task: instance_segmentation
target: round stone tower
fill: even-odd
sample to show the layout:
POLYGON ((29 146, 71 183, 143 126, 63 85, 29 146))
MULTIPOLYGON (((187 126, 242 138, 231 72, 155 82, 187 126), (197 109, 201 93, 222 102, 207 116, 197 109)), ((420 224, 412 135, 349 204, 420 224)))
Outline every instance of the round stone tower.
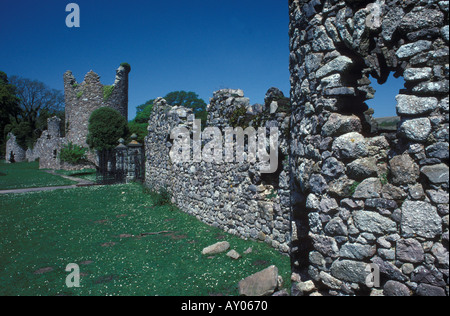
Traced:
POLYGON ((130 67, 122 64, 117 70, 114 84, 109 86, 101 84, 99 75, 92 71, 87 73, 82 83, 77 82, 71 71, 67 71, 64 75, 65 103, 66 105, 66 123, 65 128, 67 141, 82 146, 87 147, 86 141, 88 133, 89 118, 94 111, 102 107, 109 107, 116 110, 128 120, 128 79, 130 67))
POLYGON ((290 135, 291 139, 292 201, 299 201, 292 208, 292 233, 291 254, 294 271, 298 272, 303 280, 312 280, 323 295, 395 295, 448 296, 448 279, 449 123, 449 2, 437 0, 420 1, 416 0, 290 0, 290 61, 292 110, 290 135), (373 98, 376 92, 371 85, 371 77, 384 84, 391 73, 406 80, 405 86, 392 101, 392 107, 396 107, 399 123, 392 132, 385 132, 370 125, 367 117, 379 110, 369 111, 365 100, 373 98))

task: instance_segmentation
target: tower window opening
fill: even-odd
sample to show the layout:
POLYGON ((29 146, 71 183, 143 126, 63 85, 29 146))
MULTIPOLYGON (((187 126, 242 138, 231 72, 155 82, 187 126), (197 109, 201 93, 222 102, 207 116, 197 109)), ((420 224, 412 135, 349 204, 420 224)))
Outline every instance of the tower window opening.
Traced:
POLYGON ((377 80, 371 76, 369 78, 372 83, 371 85, 376 91, 373 99, 365 101, 366 103, 373 111, 373 117, 378 124, 378 129, 386 131, 395 131, 400 120, 397 114, 396 109, 397 103, 396 98, 405 88, 405 81, 403 77, 395 78, 392 72, 384 84, 379 84, 377 80))

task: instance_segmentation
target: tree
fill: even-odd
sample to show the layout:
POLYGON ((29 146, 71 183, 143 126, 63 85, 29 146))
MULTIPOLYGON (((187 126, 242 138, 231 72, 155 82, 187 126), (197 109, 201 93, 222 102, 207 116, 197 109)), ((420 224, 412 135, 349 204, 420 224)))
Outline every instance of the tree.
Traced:
MULTIPOLYGON (((193 109, 196 118, 200 118, 202 121, 202 125, 206 124, 207 117, 206 104, 204 100, 200 99, 198 95, 194 92, 179 91, 175 91, 167 94, 164 98, 170 106, 181 106, 193 109)), ((147 124, 153 108, 154 98, 141 105, 137 107, 137 113, 136 118, 131 122, 142 124, 147 124)))
MULTIPOLYGON (((138 136, 137 140, 139 143, 143 143, 145 138, 148 134, 148 124, 149 118, 153 109, 154 98, 141 105, 136 108, 137 112, 135 119, 128 123, 129 135, 135 134, 138 136)), ((129 138, 128 141, 132 141, 129 138)))
POLYGON ((200 99, 198 95, 194 92, 179 91, 175 91, 168 94, 164 97, 169 105, 174 106, 181 106, 193 109, 194 113, 196 114, 200 112, 206 111, 206 104, 204 100, 200 99))
MULTIPOLYGON (((202 126, 206 126, 207 117, 206 104, 195 92, 176 91, 168 94, 164 97, 170 106, 182 106, 193 109, 196 117, 197 118, 202 120, 202 126)), ((145 103, 136 107, 137 113, 135 119, 128 123, 129 131, 130 135, 134 133, 138 136, 137 142, 143 143, 145 138, 148 134, 147 127, 148 129, 148 122, 154 106, 154 98, 145 103)))
POLYGON ((199 98, 198 94, 194 92, 179 91, 175 91, 168 94, 164 97, 169 105, 174 106, 181 106, 192 109, 197 119, 201 119, 203 128, 206 124, 207 118, 207 105, 204 100, 199 98))
POLYGON ((127 141, 131 141, 131 135, 136 133, 137 137, 137 141, 142 144, 144 143, 145 138, 148 134, 148 122, 146 123, 136 123, 135 121, 131 121, 128 123, 129 135, 127 141))
POLYGON ((2 157, 4 156, 5 134, 4 134, 6 126, 11 123, 12 118, 17 118, 20 110, 19 105, 19 99, 16 95, 16 90, 15 86, 9 83, 8 77, 5 72, 0 71, 0 149, 0 153, 2 157))
POLYGON ((12 84, 10 84, 7 76, 5 72, 0 71, 0 118, 2 119, 2 123, 9 121, 9 116, 16 117, 19 113, 19 99, 16 95, 16 87, 12 84))
POLYGON ((106 151, 114 149, 118 144, 118 140, 121 138, 125 138, 128 132, 128 123, 124 117, 117 111, 111 108, 103 107, 93 112, 89 120, 87 143, 91 148, 100 151, 106 151))
MULTIPOLYGON (((64 119, 64 97, 61 91, 49 88, 43 83, 39 81, 14 76, 10 78, 11 87, 9 89, 15 96, 15 106, 11 106, 9 111, 9 118, 6 124, 1 125, 2 131, 6 136, 10 131, 17 136, 18 142, 25 150, 27 147, 31 148, 47 127, 47 118, 56 116, 64 119)), ((2 72, 0 81, 5 82, 6 75, 2 72)))
POLYGON ((0 142, 2 154, 4 149, 4 142, 8 133, 11 132, 17 137, 18 144, 24 148, 31 148, 47 127, 47 118, 57 116, 64 120, 64 97, 61 91, 48 88, 45 84, 36 80, 32 80, 14 76, 8 78, 4 72, 0 72, 0 133, 1 137, 0 142))
POLYGON ((16 94, 20 101, 19 103, 20 111, 18 118, 22 121, 29 122, 35 129, 37 120, 41 111, 47 111, 53 113, 60 112, 64 107, 64 95, 60 90, 51 89, 41 82, 36 80, 32 80, 15 76, 12 76, 10 80, 12 84, 16 87, 16 94))
POLYGON ((33 129, 29 122, 25 122, 25 121, 20 122, 16 121, 17 120, 13 118, 10 124, 6 125, 4 134, 5 138, 10 132, 16 136, 16 140, 17 144, 25 150, 32 147, 34 143, 33 141, 33 137, 29 135, 33 135, 33 129))
POLYGON ((133 121, 136 123, 143 124, 143 123, 148 124, 149 118, 152 112, 153 108, 154 99, 147 101, 146 103, 137 107, 137 113, 136 117, 133 121))

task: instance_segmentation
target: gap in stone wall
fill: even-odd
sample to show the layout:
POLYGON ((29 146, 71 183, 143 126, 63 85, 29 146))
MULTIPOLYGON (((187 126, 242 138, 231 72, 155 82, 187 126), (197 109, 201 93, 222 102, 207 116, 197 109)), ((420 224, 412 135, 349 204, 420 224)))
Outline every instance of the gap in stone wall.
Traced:
POLYGON ((401 77, 396 78, 392 72, 385 83, 381 84, 378 83, 377 79, 369 75, 369 79, 372 83, 371 84, 375 91, 374 98, 366 101, 367 105, 374 110, 374 118, 380 118, 393 117, 397 116, 396 107, 397 102, 396 98, 405 88, 405 80, 401 77))
MULTIPOLYGON (((278 167, 276 172, 274 173, 261 174, 260 177, 260 182, 264 185, 271 185, 273 186, 275 190, 279 189, 280 175, 283 170, 283 165, 285 158, 280 148, 278 151, 278 167)), ((248 141, 247 137, 246 139, 246 143, 248 141)))

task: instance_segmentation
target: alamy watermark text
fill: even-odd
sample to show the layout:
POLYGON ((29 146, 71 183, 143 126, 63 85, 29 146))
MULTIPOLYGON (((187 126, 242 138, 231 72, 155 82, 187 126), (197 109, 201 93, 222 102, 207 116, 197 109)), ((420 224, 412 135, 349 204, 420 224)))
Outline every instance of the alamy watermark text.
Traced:
POLYGON ((172 130, 170 137, 174 142, 170 152, 170 156, 172 163, 196 162, 206 162, 218 164, 229 163, 242 163, 246 161, 249 163, 259 163, 259 171, 262 173, 274 173, 278 170, 279 132, 277 127, 270 127, 269 137, 267 137, 267 129, 264 127, 260 127, 257 132, 253 127, 249 127, 244 130, 242 127, 229 127, 225 128, 225 134, 217 127, 207 127, 202 133, 201 126, 201 120, 194 120, 192 138, 190 130, 185 127, 178 127, 172 130))

